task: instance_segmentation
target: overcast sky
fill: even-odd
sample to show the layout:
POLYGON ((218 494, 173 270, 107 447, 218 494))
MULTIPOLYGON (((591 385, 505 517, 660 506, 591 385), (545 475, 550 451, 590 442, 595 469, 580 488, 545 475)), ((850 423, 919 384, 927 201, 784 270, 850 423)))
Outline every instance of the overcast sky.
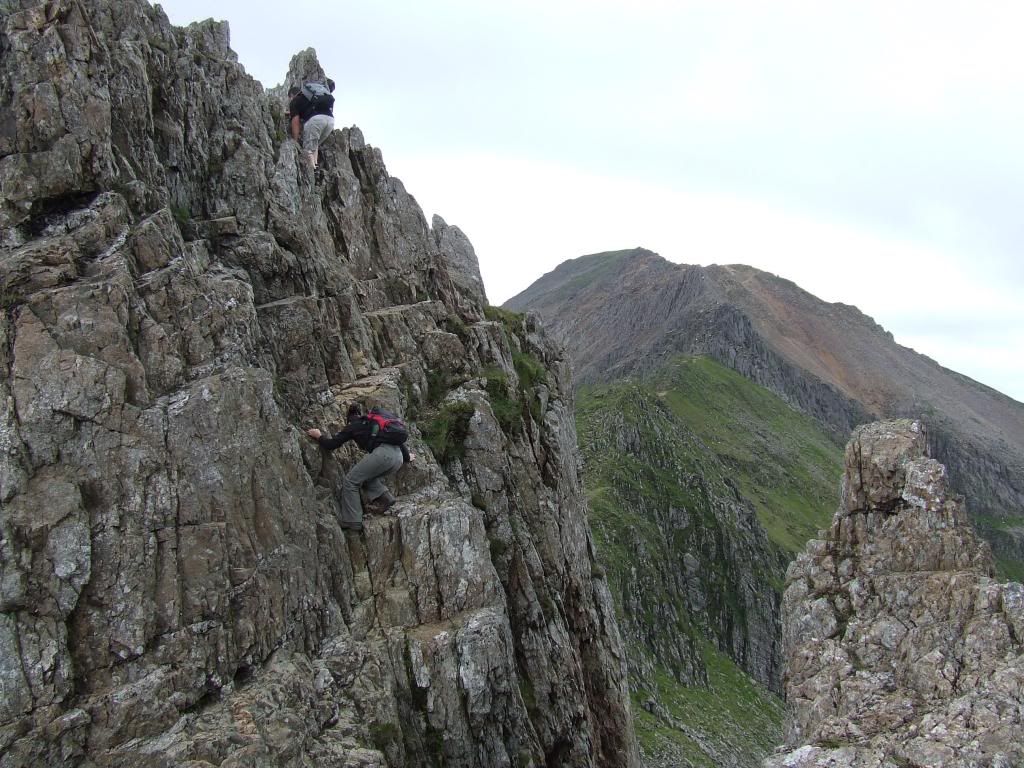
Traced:
POLYGON ((229 20, 233 46, 246 70, 268 87, 282 82, 291 54, 311 45, 338 86, 335 114, 339 125, 358 125, 425 210, 461 228, 475 245, 489 299, 498 305, 568 258, 594 252, 644 246, 679 264, 744 263, 790 279, 822 299, 854 304, 893 333, 897 341, 1024 402, 1024 8, 1022 2, 754 2, 655 0, 556 0, 491 3, 474 0, 291 1, 268 13, 243 0, 169 0, 161 4, 175 25, 214 16, 229 20))

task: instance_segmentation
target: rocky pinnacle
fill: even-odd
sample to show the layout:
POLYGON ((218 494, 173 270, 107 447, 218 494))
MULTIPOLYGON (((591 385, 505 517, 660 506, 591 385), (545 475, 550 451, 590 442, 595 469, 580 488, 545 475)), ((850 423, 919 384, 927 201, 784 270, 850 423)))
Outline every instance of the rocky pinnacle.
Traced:
POLYGON ((996 583, 988 545, 978 540, 968 523, 962 499, 949 493, 945 468, 926 454, 927 439, 921 422, 902 420, 870 424, 857 430, 847 447, 841 506, 824 538, 811 542, 789 569, 782 613, 787 666, 786 693, 791 712, 786 751, 766 761, 766 768, 892 768, 904 766, 976 768, 1021 766, 1024 756, 1024 590, 1020 583, 996 583))

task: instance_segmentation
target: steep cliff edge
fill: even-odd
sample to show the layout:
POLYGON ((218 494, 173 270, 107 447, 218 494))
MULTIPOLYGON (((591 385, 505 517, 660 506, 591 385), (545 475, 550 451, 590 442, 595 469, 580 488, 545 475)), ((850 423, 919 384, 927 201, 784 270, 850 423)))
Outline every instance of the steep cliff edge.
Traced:
POLYGON ((575 340, 569 347, 580 383, 604 381, 655 370, 674 355, 706 355, 743 374, 822 423, 842 442, 857 425, 880 418, 921 418, 927 425, 936 457, 948 466, 952 486, 972 500, 971 519, 993 546, 1005 573, 1024 576, 1024 405, 897 344, 887 332, 852 306, 823 302, 787 280, 741 265, 703 267, 674 264, 649 251, 639 249, 597 254, 567 261, 507 303, 511 309, 537 311, 558 338, 575 340))
POLYGON ((966 518, 963 501, 949 493, 945 468, 927 455, 927 438, 920 422, 906 420, 871 424, 856 431, 846 450, 842 503, 825 538, 812 542, 790 568, 782 611, 787 665, 787 695, 792 714, 787 737, 789 752, 765 761, 768 768, 921 766, 970 768, 1019 766, 1024 760, 1024 587, 1018 583, 997 583, 992 577, 993 563, 987 546, 976 539, 966 518))
MULTIPOLYGON (((608 587, 594 560, 579 472, 567 364, 535 325, 521 317, 487 310, 470 242, 438 218, 429 228, 417 204, 355 128, 337 132, 320 151, 325 178, 317 185, 294 143, 284 140, 280 103, 246 75, 228 46, 227 26, 210 22, 176 30, 161 12, 137 0, 4 1, 0 48, 0 365, 0 734, 0 765, 137 766, 208 765, 471 766, 636 765, 624 660, 608 587), (402 497, 392 516, 371 520, 361 535, 337 527, 332 489, 351 454, 328 459, 302 437, 301 426, 340 424, 345 404, 354 399, 388 405, 412 417, 415 461, 394 480, 402 497)), ((310 52, 294 59, 292 77, 317 73, 310 52)))

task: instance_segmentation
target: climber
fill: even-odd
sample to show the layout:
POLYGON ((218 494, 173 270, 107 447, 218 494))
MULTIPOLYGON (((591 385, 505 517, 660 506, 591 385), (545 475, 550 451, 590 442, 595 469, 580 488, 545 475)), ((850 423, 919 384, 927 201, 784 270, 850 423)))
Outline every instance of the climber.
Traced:
POLYGON ((364 486, 369 500, 366 510, 367 514, 384 514, 395 502, 395 498, 383 484, 381 477, 397 470, 414 459, 405 445, 408 433, 403 422, 394 415, 373 407, 365 416, 359 403, 353 403, 348 407, 346 427, 332 437, 326 437, 317 427, 305 430, 308 436, 326 450, 332 451, 352 439, 362 449, 368 452, 345 476, 340 494, 341 510, 340 526, 346 529, 363 530, 363 515, 360 488, 364 486))
POLYGON ((334 101, 333 92, 336 84, 328 77, 325 84, 318 82, 308 82, 300 86, 292 86, 288 93, 290 99, 288 109, 291 137, 300 143, 312 167, 317 168, 318 148, 328 137, 334 129, 333 107, 334 101))

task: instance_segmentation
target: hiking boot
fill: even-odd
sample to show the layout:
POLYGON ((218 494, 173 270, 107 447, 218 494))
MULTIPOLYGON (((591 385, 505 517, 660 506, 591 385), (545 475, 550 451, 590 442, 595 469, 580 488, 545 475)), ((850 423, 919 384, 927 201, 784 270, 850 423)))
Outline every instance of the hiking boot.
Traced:
POLYGON ((344 530, 351 530, 359 532, 363 530, 363 524, 360 522, 355 522, 339 521, 339 526, 344 530))
POLYGON ((364 508, 368 513, 376 515, 384 515, 395 504, 396 500, 391 494, 383 494, 383 495, 365 505, 364 508))

